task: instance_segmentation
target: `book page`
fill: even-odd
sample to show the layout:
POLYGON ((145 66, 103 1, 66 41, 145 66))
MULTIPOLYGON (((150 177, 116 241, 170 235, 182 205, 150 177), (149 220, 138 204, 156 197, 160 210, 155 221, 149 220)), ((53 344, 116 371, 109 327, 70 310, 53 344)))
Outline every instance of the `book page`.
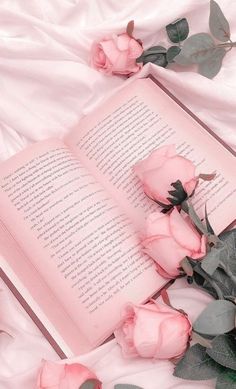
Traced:
POLYGON ((147 198, 144 193, 140 182, 132 170, 133 164, 146 157, 155 149, 164 145, 175 144, 177 152, 194 162, 197 167, 197 173, 211 173, 216 172, 216 178, 210 182, 201 181, 196 190, 193 202, 199 215, 203 217, 206 202, 210 221, 216 232, 220 232, 230 224, 235 218, 236 209, 234 205, 234 200, 236 192, 235 167, 235 157, 174 101, 158 86, 150 79, 140 79, 133 82, 107 101, 96 111, 81 120, 79 125, 66 140, 90 168, 104 183, 131 216, 142 227, 147 214, 157 209, 156 204, 147 198))
POLYGON ((91 346, 96 345, 110 335, 120 318, 120 309, 126 301, 142 302, 162 286, 165 281, 155 273, 152 261, 141 250, 137 233, 130 220, 110 196, 62 141, 51 140, 36 144, 7 161, 0 166, 0 218, 31 262, 44 281, 50 288, 54 296, 60 303, 68 316, 80 330, 91 346))

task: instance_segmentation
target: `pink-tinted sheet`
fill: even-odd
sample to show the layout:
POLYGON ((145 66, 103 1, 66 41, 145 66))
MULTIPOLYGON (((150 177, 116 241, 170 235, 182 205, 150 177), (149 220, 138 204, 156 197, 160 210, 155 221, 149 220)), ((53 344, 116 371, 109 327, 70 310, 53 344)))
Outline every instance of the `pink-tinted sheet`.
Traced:
MULTIPOLYGON (((1 87, 0 112, 0 160, 6 159, 30 143, 53 136, 63 137, 78 121, 82 116, 99 104, 101 100, 127 81, 119 77, 107 77, 90 68, 88 64, 90 47, 93 40, 113 32, 122 32, 129 20, 135 19, 135 36, 143 40, 145 48, 158 43, 167 44, 165 25, 180 17, 188 17, 191 33, 208 31, 209 0, 174 0, 170 1, 162 0, 136 0, 132 1, 120 0, 1 0, 0 9, 0 65, 1 87)), ((138 78, 144 76, 151 72, 184 103, 232 147, 236 148, 236 57, 234 48, 225 56, 221 70, 214 80, 209 80, 185 68, 174 71, 148 65, 139 73, 138 78)), ((15 300, 2 282, 0 288, 0 327, 12 335, 0 334, 0 389, 35 389, 37 373, 41 358, 57 360, 57 355, 15 300)), ((165 389, 178 388, 183 389, 214 388, 213 382, 192 382, 182 381, 172 376, 173 365, 169 362, 144 360, 124 360, 116 343, 112 341, 88 354, 74 359, 83 363, 92 368, 104 383, 104 389, 112 389, 115 383, 131 383, 139 385, 146 389, 165 389)), ((173 287, 170 294, 173 305, 184 308, 193 320, 209 301, 209 297, 180 281, 173 287)), ((234 0, 218 0, 231 25, 232 40, 236 41, 236 4, 234 0)))

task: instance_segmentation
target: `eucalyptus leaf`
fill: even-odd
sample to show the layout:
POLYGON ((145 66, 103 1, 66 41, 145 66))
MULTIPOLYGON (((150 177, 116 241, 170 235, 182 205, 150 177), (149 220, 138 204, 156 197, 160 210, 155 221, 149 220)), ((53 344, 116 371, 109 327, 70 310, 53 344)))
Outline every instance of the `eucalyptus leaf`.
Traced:
POLYGON ((230 38, 230 29, 229 24, 222 11, 218 4, 213 0, 211 0, 210 5, 210 6, 209 27, 211 32, 214 37, 220 41, 225 42, 229 40, 230 38))
MULTIPOLYGON (((162 54, 166 54, 167 51, 165 47, 161 46, 154 46, 144 51, 143 52, 141 56, 136 59, 136 61, 137 63, 142 62, 146 63, 148 62, 152 62, 149 57, 149 60, 146 60, 147 57, 151 55, 162 54)), ((155 59, 155 57, 151 57, 151 59, 155 59)))
POLYGON ((175 368, 173 375, 180 378, 190 380, 205 380, 217 377, 218 374, 222 371, 222 367, 213 360, 210 357, 206 352, 206 348, 199 344, 195 344, 195 345, 188 349, 184 356, 178 363, 175 368))
POLYGON ((201 268, 210 275, 214 275, 213 274, 221 262, 227 254, 226 248, 224 244, 222 243, 218 244, 217 243, 216 247, 212 247, 210 251, 208 253, 203 259, 201 263, 201 268))
POLYGON ((223 48, 216 48, 213 52, 211 57, 206 60, 206 61, 199 64, 198 71, 200 74, 210 79, 211 79, 217 75, 221 68, 223 59, 227 51, 223 48))
POLYGON ((216 46, 214 41, 210 35, 206 33, 197 33, 188 38, 184 43, 181 52, 182 55, 188 59, 192 63, 196 63, 198 64, 204 62, 211 57, 214 50, 216 46))
POLYGON ((226 298, 225 296, 235 296, 236 294, 236 285, 232 280, 225 272, 222 268, 217 268, 213 275, 211 277, 211 283, 205 280, 202 286, 206 290, 214 297, 217 298, 226 298), (217 289, 221 291, 221 296, 219 297, 219 294, 217 293, 217 289))
POLYGON ((222 255, 221 262, 221 266, 225 271, 231 278, 235 283, 236 286, 236 229, 234 229, 223 233, 219 235, 220 240, 224 243, 225 251, 225 253, 224 258, 222 255))
POLYGON ((227 334, 229 335, 220 335, 213 339, 212 343, 211 344, 212 347, 206 350, 208 355, 216 362, 225 367, 229 368, 233 370, 236 370, 236 340, 234 336, 227 334))
POLYGON ((201 334, 212 335, 218 335, 226 333, 234 329, 235 325, 235 319, 236 307, 232 302, 224 300, 217 300, 208 304, 207 306, 194 323, 193 327, 195 331, 201 334))
POLYGON ((187 58, 183 55, 182 51, 174 58, 174 62, 180 65, 185 66, 192 65, 192 61, 188 58, 187 58))
POLYGON ((144 389, 140 387, 135 385, 129 384, 116 384, 114 387, 114 389, 144 389))
POLYGON ((207 229, 207 230, 210 234, 215 235, 215 233, 210 223, 208 216, 207 210, 207 206, 205 204, 205 221, 207 229))
POLYGON ((167 58, 168 63, 174 62, 174 58, 180 53, 181 49, 179 46, 171 46, 167 51, 166 56, 166 60, 167 58))
POLYGON ((159 66, 166 67, 168 63, 166 59, 166 48, 162 46, 154 46, 144 51, 141 56, 136 59, 136 60, 137 63, 141 62, 144 64, 148 63, 149 62, 153 63, 159 66))
POLYGON ((80 389, 97 389, 98 387, 98 381, 94 379, 89 379, 83 383, 79 388, 80 389))
POLYGON ((217 378, 215 389, 236 389, 236 372, 234 371, 229 369, 225 369, 225 370, 221 372, 217 378))
POLYGON ((151 54, 151 53, 155 54, 159 54, 166 53, 167 51, 167 49, 165 47, 161 46, 154 46, 152 47, 151 47, 144 52, 147 54, 151 54))
POLYGON ((189 27, 186 18, 181 18, 183 19, 178 19, 178 20, 166 26, 166 30, 169 38, 171 42, 176 43, 178 43, 186 39, 189 33, 189 27))

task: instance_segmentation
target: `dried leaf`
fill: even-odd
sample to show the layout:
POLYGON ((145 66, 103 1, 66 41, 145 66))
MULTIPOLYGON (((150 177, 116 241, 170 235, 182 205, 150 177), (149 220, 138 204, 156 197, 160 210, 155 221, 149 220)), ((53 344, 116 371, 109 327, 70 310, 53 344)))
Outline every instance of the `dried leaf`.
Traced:
POLYGON ((132 20, 130 21, 129 21, 127 25, 126 30, 127 35, 129 35, 132 39, 133 35, 134 25, 134 21, 132 20))
POLYGON ((211 32, 214 37, 220 41, 225 42, 229 40, 230 38, 230 29, 229 24, 222 11, 218 4, 213 0, 211 0, 210 5, 210 6, 209 27, 211 32))
POLYGON ((199 174, 199 175, 198 177, 203 180, 205 181, 209 181, 213 180, 216 176, 216 172, 209 174, 201 174, 203 173, 199 174))
POLYGON ((197 33, 188 38, 184 43, 181 52, 182 55, 188 59, 192 63, 196 63, 198 64, 204 62, 211 57, 213 52, 216 47, 214 41, 210 35, 206 33, 197 33))
POLYGON ((186 18, 181 18, 183 19, 178 19, 178 20, 166 26, 166 30, 169 38, 171 42, 176 43, 178 43, 186 39, 189 33, 189 27, 186 18))

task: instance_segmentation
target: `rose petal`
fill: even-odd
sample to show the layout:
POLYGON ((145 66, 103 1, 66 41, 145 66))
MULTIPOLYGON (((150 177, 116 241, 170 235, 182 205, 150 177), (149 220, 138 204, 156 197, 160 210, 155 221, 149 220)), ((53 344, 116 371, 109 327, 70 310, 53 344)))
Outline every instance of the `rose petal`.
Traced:
POLYGON ((146 235, 148 238, 154 235, 171 236, 171 233, 169 223, 169 216, 164 214, 160 212, 155 212, 151 214, 147 217, 146 223, 146 227, 145 232, 146 230, 146 235))
POLYGON ((170 224, 171 234, 178 244, 184 248, 185 248, 192 252, 198 252, 200 251, 201 243, 201 238, 199 234, 195 229, 190 227, 188 222, 183 218, 177 210, 178 209, 174 208, 169 217, 170 224))
POLYGON ((143 179, 143 174, 147 171, 160 168, 167 159, 169 157, 176 155, 175 146, 173 145, 169 145, 171 146, 165 146, 158 148, 160 149, 155 150, 145 159, 139 162, 134 165, 133 169, 135 173, 142 181, 143 179))
POLYGON ((186 255, 190 256, 191 251, 181 247, 174 239, 165 237, 155 239, 154 236, 152 241, 145 240, 141 243, 145 246, 145 252, 167 272, 170 276, 175 277, 179 274, 178 267, 180 266, 180 262, 186 255))
POLYGON ((121 51, 127 51, 129 48, 129 44, 131 40, 135 40, 131 38, 130 37, 128 34, 124 33, 122 34, 120 34, 117 38, 116 45, 117 43, 117 48, 121 51))

